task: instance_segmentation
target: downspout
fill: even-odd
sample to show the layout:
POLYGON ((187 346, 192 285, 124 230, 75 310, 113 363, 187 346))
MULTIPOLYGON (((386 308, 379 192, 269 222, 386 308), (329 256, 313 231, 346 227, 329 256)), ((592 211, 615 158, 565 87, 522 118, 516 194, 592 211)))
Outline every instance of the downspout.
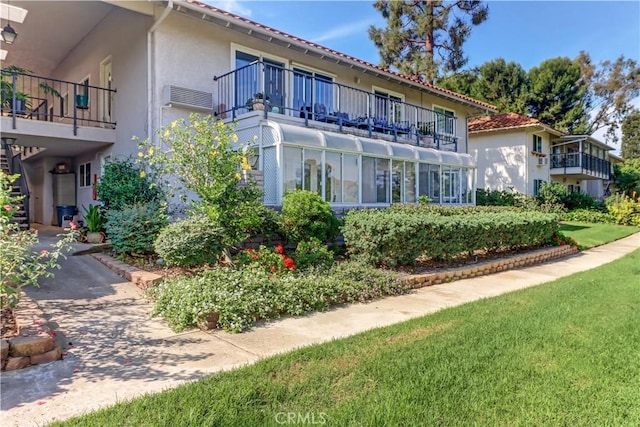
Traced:
POLYGON ((173 0, 169 0, 165 9, 159 18, 154 23, 147 33, 147 90, 148 94, 147 125, 147 136, 153 144, 155 140, 155 133, 152 126, 153 116, 153 112, 155 97, 155 79, 154 81, 155 71, 153 53, 153 34, 170 13, 173 7, 173 0))

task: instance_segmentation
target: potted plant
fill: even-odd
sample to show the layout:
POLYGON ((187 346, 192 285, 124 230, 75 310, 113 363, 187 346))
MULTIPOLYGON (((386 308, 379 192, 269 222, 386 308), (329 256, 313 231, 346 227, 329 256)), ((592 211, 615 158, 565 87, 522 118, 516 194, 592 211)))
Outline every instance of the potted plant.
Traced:
MULTIPOLYGON (((24 75, 33 74, 30 70, 13 65, 2 68, 1 75, 0 106, 4 109, 13 111, 13 99, 14 95, 13 74, 24 75)), ((29 94, 16 90, 15 93, 16 105, 15 112, 18 114, 25 114, 27 109, 32 108, 29 99, 29 94)), ((38 88, 46 95, 51 95, 57 98, 62 98, 62 95, 53 87, 45 82, 38 83, 38 88)))
POLYGON ((104 235, 102 232, 106 221, 101 211, 99 206, 90 204, 88 208, 83 205, 84 213, 84 219, 86 223, 88 231, 86 237, 88 243, 102 243, 104 240, 104 235))
POLYGON ((269 100, 268 96, 265 98, 262 92, 257 92, 253 97, 251 100, 252 104, 252 109, 255 110, 264 110, 265 108, 265 104, 268 104, 269 100))

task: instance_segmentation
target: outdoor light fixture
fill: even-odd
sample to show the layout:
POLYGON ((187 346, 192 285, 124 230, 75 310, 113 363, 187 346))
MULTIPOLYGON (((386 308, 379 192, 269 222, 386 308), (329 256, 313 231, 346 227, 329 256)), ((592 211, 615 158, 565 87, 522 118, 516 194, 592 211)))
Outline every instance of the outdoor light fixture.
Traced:
POLYGON ((7 24, 0 33, 5 43, 10 45, 14 43, 15 39, 17 38, 17 34, 15 30, 13 29, 9 23, 7 23, 7 24))

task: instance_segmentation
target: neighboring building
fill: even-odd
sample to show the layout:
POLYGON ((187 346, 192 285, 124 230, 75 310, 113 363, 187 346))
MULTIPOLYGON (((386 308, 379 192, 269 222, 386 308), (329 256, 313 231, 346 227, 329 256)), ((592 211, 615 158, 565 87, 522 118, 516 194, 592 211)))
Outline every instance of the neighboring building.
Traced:
POLYGON ((535 197, 542 182, 556 182, 564 184, 570 192, 581 191, 598 198, 602 197, 610 179, 611 166, 609 160, 609 150, 614 149, 590 136, 580 135, 567 135, 548 126, 536 119, 512 113, 477 118, 469 121, 469 152, 476 161, 478 171, 477 188, 494 190, 513 191, 535 197))
POLYGON ((264 178, 265 205, 279 205, 286 189, 301 188, 316 191, 336 208, 352 206, 383 206, 392 203, 414 203, 421 193, 441 203, 461 204, 474 203, 475 165, 467 150, 467 117, 495 112, 494 106, 426 84, 196 1, 115 1, 35 2, 15 0, 10 4, 29 11, 24 23, 13 25, 19 35, 14 44, 2 46, 8 53, 3 66, 10 64, 30 70, 29 74, 7 73, 4 80, 28 97, 27 107, 3 101, 1 123, 3 140, 20 150, 30 189, 31 221, 42 223, 54 222, 58 205, 87 205, 95 200, 93 188, 106 159, 135 154, 136 146, 131 137, 152 138, 159 128, 191 112, 212 113, 225 120, 237 120, 240 140, 249 141, 256 135, 259 154, 255 167, 264 178), (61 95, 44 91, 41 82, 61 95), (73 188, 63 172, 71 172, 73 188))

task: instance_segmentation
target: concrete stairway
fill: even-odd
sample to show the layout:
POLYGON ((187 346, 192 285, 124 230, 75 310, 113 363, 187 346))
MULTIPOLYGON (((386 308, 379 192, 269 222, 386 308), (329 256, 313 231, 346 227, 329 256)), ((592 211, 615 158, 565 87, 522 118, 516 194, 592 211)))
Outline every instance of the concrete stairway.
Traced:
MULTIPOLYGON (((29 220, 24 203, 28 201, 23 197, 21 201, 15 204, 15 210, 11 221, 18 224, 21 230, 25 230, 29 229, 29 220)), ((9 160, 4 149, 0 150, 0 170, 9 176, 10 173, 9 160)), ((17 197, 24 196, 19 185, 18 187, 14 181, 11 191, 11 197, 17 197)))

